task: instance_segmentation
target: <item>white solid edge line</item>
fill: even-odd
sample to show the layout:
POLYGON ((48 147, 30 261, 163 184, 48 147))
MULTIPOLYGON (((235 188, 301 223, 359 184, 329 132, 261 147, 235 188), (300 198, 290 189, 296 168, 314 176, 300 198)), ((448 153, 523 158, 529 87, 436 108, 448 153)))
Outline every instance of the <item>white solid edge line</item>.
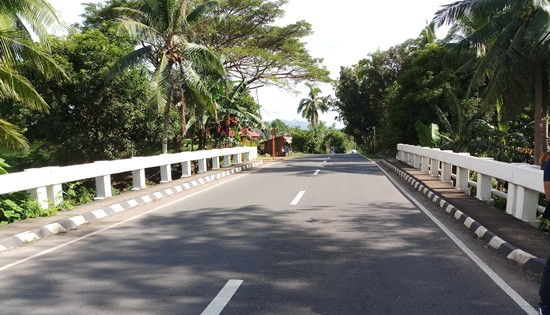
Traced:
POLYGON ((405 191, 403 187, 392 178, 389 175, 384 169, 377 165, 379 168, 394 185, 406 196, 446 234, 464 253, 468 255, 470 259, 497 284, 507 295, 511 297, 514 302, 529 315, 539 315, 538 311, 536 310, 512 288, 472 251, 460 240, 445 226, 435 217, 418 201, 411 195, 405 191))
POLYGON ((313 176, 317 176, 319 174, 320 170, 316 170, 313 175, 313 176))
POLYGON ((292 201, 290 204, 291 205, 297 205, 305 193, 305 191, 300 191, 292 201))
POLYGON ((217 295, 211 302, 207 307, 200 315, 219 315, 222 311, 243 282, 243 280, 231 279, 225 285, 217 295))
POLYGON ((75 243, 88 238, 95 235, 132 221, 171 205, 194 196, 205 192, 246 176, 255 172, 264 167, 258 167, 250 172, 239 175, 229 179, 224 182, 214 185, 205 189, 188 195, 160 206, 127 219, 113 224, 109 226, 67 242, 61 244, 46 250, 42 251, 30 256, 5 265, 0 267, 0 271, 3 271, 32 260, 47 254, 51 253, 75 243))

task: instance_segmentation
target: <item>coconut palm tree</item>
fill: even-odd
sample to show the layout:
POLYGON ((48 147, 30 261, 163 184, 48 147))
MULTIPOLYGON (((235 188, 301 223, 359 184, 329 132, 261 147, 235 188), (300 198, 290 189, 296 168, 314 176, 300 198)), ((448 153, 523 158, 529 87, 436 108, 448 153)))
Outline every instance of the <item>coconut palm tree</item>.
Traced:
POLYGON ((187 102, 192 100, 209 109, 211 113, 215 113, 214 103, 205 80, 205 76, 221 76, 225 74, 225 70, 217 55, 204 46, 190 41, 194 25, 203 17, 205 12, 217 5, 217 1, 207 1, 191 9, 192 0, 138 0, 135 8, 125 7, 116 8, 122 15, 119 28, 119 32, 125 32, 132 38, 139 42, 141 46, 127 55, 120 58, 114 66, 110 74, 110 78, 117 73, 132 65, 145 61, 154 69, 151 78, 151 83, 155 94, 151 102, 163 112, 164 118, 162 152, 167 153, 168 132, 170 123, 170 112, 172 108, 177 108, 181 124, 181 137, 183 138, 187 130, 187 102))
MULTIPOLYGON (((1 0, 0 5, 0 99, 10 99, 22 105, 40 111, 47 112, 48 106, 44 100, 38 93, 28 79, 19 73, 16 68, 23 60, 47 78, 61 79, 66 77, 63 71, 55 62, 48 53, 47 40, 50 31, 68 30, 68 28, 61 20, 49 3, 44 0, 1 0), (40 43, 32 41, 32 35, 39 39, 40 43)), ((15 149, 28 149, 28 143, 18 127, 0 118, 0 145, 15 149)))
POLYGON ((302 114, 302 117, 307 119, 310 129, 314 131, 319 119, 319 112, 323 113, 329 111, 329 103, 331 99, 330 96, 321 96, 321 89, 311 84, 305 84, 309 89, 308 97, 301 100, 298 107, 297 112, 302 114))
POLYGON ((491 104, 496 104, 501 98, 504 111, 511 117, 520 111, 527 105, 534 103, 534 119, 535 123, 534 142, 534 164, 540 164, 541 153, 546 152, 547 140, 547 123, 541 118, 546 117, 549 86, 550 52, 549 48, 550 38, 550 16, 547 1, 533 0, 511 0, 507 1, 493 0, 461 0, 447 5, 437 12, 434 19, 437 25, 450 24, 453 43, 457 51, 476 49, 479 58, 474 62, 471 90, 481 89, 487 101, 491 104))

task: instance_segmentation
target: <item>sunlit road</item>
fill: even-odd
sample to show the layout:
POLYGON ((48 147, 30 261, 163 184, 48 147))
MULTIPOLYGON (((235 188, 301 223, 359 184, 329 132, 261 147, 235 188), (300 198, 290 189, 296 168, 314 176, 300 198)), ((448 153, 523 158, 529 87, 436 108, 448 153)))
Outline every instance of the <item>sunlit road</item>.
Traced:
POLYGON ((401 194, 374 163, 358 155, 318 155, 274 163, 201 190, 137 208, 68 233, 0 254, 0 314, 205 314, 409 314, 526 314, 533 309, 524 309, 461 250, 433 221, 401 194))

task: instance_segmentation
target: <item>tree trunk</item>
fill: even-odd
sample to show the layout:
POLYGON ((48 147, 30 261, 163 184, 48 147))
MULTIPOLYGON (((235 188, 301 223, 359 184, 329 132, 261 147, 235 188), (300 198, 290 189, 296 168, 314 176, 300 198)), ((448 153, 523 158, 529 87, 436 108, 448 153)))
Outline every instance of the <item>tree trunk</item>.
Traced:
POLYGON ((534 122, 534 140, 533 161, 535 165, 541 165, 541 157, 543 153, 546 153, 547 149, 547 137, 546 133, 547 127, 547 122, 543 119, 544 113, 543 88, 542 67, 543 65, 538 61, 535 65, 535 76, 534 80, 535 86, 535 99, 534 122))
POLYGON ((165 106, 163 116, 164 120, 162 136, 162 154, 167 154, 168 134, 168 132, 170 124, 170 104, 167 103, 165 106))

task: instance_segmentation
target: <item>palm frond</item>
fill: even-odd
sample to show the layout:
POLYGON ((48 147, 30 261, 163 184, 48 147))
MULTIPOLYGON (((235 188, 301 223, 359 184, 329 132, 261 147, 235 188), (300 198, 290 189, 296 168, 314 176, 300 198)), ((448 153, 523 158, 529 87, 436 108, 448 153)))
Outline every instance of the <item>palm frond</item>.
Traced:
POLYGON ((156 106, 159 112, 163 110, 165 106, 167 106, 169 100, 171 88, 171 76, 168 58, 164 55, 163 55, 159 64, 153 74, 151 83, 153 87, 152 89, 154 93, 151 103, 156 106))
POLYGON ((50 55, 36 44, 28 41, 21 37, 19 32, 15 31, 3 30, 5 31, 0 31, 0 61, 5 64, 12 66, 23 60, 31 65, 37 71, 47 78, 53 78, 57 80, 68 79, 68 78, 64 71, 53 59, 50 55))
POLYGON ((205 14, 219 5, 219 1, 207 1, 203 3, 194 8, 193 11, 189 12, 186 17, 186 23, 190 25, 192 25, 199 21, 205 14))
POLYGON ((152 55, 153 51, 153 46, 149 45, 148 46, 144 46, 135 50, 131 52, 126 55, 120 57, 115 63, 107 74, 106 77, 106 81, 111 81, 118 74, 130 67, 138 64, 148 59, 152 55))
POLYGON ((162 35, 154 28, 146 24, 133 20, 127 19, 123 19, 119 21, 119 26, 116 34, 127 34, 131 38, 140 40, 146 43, 153 44, 160 42, 162 39, 162 35))
POLYGON ((30 82, 24 77, 11 68, 0 65, 0 98, 7 99, 11 99, 19 102, 23 105, 36 110, 44 112, 48 112, 48 105, 41 96, 34 88, 30 82))
POLYGON ((4 120, 0 119, 0 144, 5 145, 7 148, 17 150, 23 150, 25 151, 29 149, 29 145, 27 139, 23 135, 18 127, 4 120))

